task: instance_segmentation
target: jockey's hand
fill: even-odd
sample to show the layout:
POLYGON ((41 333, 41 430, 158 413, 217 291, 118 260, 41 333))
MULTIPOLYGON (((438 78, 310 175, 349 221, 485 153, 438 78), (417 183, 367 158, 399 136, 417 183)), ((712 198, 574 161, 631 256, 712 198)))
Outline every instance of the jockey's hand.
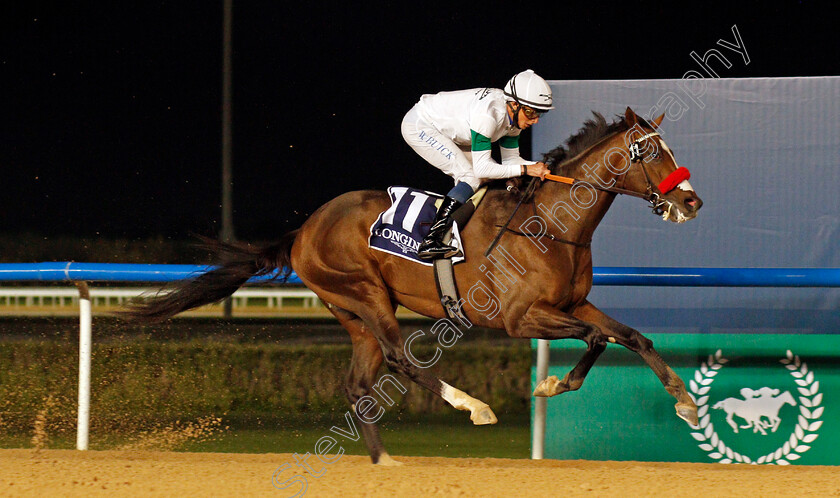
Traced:
POLYGON ((543 162, 538 162, 534 164, 527 165, 526 169, 526 173, 528 176, 537 177, 541 179, 541 180, 545 180, 545 175, 551 172, 543 162))

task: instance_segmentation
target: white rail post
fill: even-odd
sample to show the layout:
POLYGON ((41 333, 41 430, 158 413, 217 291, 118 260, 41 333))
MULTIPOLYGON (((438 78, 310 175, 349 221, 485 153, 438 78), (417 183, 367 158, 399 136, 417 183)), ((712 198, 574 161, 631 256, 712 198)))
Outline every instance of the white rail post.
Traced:
POLYGON ((92 334, 91 302, 89 288, 87 282, 75 282, 79 292, 80 318, 79 361, 78 421, 77 426, 77 441, 76 446, 77 450, 87 450, 89 437, 90 399, 90 381, 92 334))
MULTIPOLYGON (((547 409, 547 398, 543 397, 536 397, 535 402, 534 428, 532 438, 532 459, 544 459, 545 434, 547 409)), ((548 340, 539 339, 537 349, 536 372, 536 385, 546 379, 548 375, 550 348, 550 344, 548 340)))

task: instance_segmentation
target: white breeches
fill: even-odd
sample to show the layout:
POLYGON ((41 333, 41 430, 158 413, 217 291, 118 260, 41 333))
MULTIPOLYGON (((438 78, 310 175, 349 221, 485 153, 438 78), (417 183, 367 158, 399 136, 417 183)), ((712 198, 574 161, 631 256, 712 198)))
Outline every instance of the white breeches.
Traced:
POLYGON ((455 183, 464 182, 470 185, 475 192, 482 183, 474 174, 471 153, 468 146, 460 147, 430 124, 423 119, 415 106, 405 116, 401 125, 402 136, 405 140, 422 158, 454 179, 455 183))

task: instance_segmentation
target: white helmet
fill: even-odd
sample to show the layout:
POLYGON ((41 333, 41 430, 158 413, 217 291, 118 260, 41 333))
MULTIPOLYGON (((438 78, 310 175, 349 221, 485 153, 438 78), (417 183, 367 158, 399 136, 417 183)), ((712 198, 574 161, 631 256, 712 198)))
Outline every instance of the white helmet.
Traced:
POLYGON ((547 111, 553 109, 552 91, 546 81, 532 70, 528 69, 513 76, 507 83, 504 88, 504 93, 508 101, 514 101, 522 105, 525 105, 539 111, 547 111))

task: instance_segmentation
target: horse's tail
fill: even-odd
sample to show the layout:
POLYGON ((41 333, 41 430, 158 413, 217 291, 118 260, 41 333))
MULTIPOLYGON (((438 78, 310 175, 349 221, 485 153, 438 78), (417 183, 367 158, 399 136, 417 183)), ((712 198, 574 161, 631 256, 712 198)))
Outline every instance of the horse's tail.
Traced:
POLYGON ((156 295, 148 299, 139 299, 131 302, 125 310, 118 312, 119 316, 137 323, 157 323, 172 317, 181 312, 201 306, 217 302, 231 295, 252 277, 266 275, 283 270, 274 277, 281 281, 286 280, 291 273, 291 250, 297 234, 297 230, 285 234, 277 243, 258 248, 246 243, 227 243, 208 238, 201 238, 204 245, 223 262, 212 270, 192 278, 178 281, 164 288, 156 295))

